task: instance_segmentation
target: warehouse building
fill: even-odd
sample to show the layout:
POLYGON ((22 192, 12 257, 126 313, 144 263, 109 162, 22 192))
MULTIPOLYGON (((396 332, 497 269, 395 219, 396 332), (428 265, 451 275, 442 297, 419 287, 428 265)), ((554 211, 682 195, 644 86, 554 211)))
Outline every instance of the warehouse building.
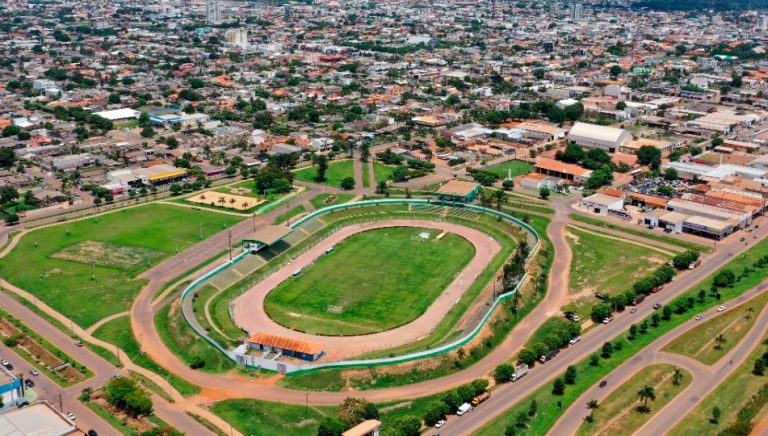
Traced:
POLYGON ((631 133, 623 129, 586 123, 576 122, 568 134, 568 140, 586 148, 598 148, 611 153, 615 152, 622 148, 625 143, 633 139, 631 133))
POLYGON ((259 332, 253 335, 247 342, 250 349, 262 351, 266 354, 270 353, 274 353, 278 356, 286 356, 308 361, 315 361, 321 358, 325 354, 320 344, 306 342, 289 338, 259 332))

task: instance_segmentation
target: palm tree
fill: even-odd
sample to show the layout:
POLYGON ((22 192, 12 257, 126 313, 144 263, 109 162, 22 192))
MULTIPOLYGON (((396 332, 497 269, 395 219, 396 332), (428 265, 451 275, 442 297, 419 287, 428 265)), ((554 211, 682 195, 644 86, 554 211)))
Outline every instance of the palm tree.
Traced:
POLYGON ((495 205, 497 211, 501 211, 502 206, 506 203, 507 199, 507 193, 502 190, 496 190, 494 194, 495 205))
POLYGON ((648 405, 648 400, 655 401, 656 397, 655 393, 655 389, 651 386, 645 385, 637 394, 640 401, 643 401, 643 407, 645 411, 649 410, 648 405))
POLYGON ((683 377, 682 371, 678 368, 674 368, 674 373, 672 378, 672 382, 674 386, 680 385, 681 381, 682 381, 683 377))
POLYGON ((236 202, 235 198, 230 198, 229 203, 230 203, 230 207, 232 208, 236 202))
POLYGON ((715 339, 715 350, 720 350, 724 347, 723 346, 727 341, 723 334, 719 334, 715 339))
POLYGON ((220 197, 219 197, 218 201, 221 205, 223 207, 226 201, 224 197, 222 196, 220 197))

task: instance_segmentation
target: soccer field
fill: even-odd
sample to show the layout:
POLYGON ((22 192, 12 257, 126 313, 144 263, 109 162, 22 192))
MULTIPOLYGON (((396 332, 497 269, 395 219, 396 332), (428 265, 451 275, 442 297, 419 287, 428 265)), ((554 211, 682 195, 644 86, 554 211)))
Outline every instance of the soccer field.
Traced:
POLYGON ((135 278, 139 274, 164 259, 193 245, 208 237, 239 221, 239 217, 172 205, 152 204, 118 211, 100 216, 38 229, 24 236, 10 253, 0 261, 0 275, 10 283, 28 291, 81 326, 86 327, 107 316, 127 310, 145 281, 135 278))
POLYGON ((268 294, 265 303, 265 310, 274 320, 290 328, 314 334, 329 335, 358 335, 388 330, 407 323, 420 316, 474 256, 474 248, 469 241, 451 233, 439 240, 435 239, 439 232, 433 229, 393 227, 366 231, 349 237, 335 247, 332 253, 324 255, 316 262, 303 270, 298 277, 288 279, 268 294))

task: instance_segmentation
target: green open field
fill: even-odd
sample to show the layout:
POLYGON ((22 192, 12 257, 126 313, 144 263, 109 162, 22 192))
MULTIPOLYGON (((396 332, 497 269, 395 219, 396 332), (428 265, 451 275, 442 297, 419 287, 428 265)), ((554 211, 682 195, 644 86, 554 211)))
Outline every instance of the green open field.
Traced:
MULTIPOLYGON (((375 161, 373 162, 375 181, 374 185, 379 182, 389 180, 394 172, 395 168, 394 166, 386 165, 375 161)), ((369 172, 365 171, 364 179, 368 178, 367 173, 369 172)))
POLYGON ((290 278, 268 294, 265 303, 265 311, 276 321, 293 329, 323 335, 351 335, 371 333, 390 329, 406 323, 420 316, 434 300, 474 256, 474 247, 463 238, 449 233, 439 241, 434 238, 441 232, 436 230, 403 227, 371 230, 353 235, 341 242, 332 253, 325 255, 304 270, 298 277, 290 278), (420 239, 420 233, 429 233, 429 239, 420 239))
POLYGON ((501 164, 485 168, 483 170, 492 173, 503 179, 507 177, 510 170, 512 178, 529 173, 533 169, 533 165, 527 162, 515 160, 511 160, 501 164))
POLYGON ((274 223, 279 224, 287 221, 294 217, 307 212, 307 211, 304 205, 301 204, 281 214, 275 218, 274 223))
POLYGON ((87 327, 107 316, 127 310, 145 281, 135 278, 138 274, 162 260, 199 242, 201 233, 206 238, 239 221, 238 217, 169 205, 153 204, 126 209, 95 217, 39 229, 23 236, 13 251, 0 262, 0 275, 13 284, 32 293, 56 310, 69 317, 82 327, 87 327))
POLYGON ((577 434, 586 436, 591 435, 599 436, 617 434, 632 434, 656 413, 672 400, 692 382, 691 374, 681 369, 683 376, 678 386, 674 385, 672 377, 676 367, 672 365, 662 364, 648 366, 635 373, 632 378, 620 386, 599 404, 599 408, 593 412, 594 422, 590 423, 585 420, 579 428, 577 434), (653 387, 656 395, 656 401, 648 400, 649 413, 641 413, 634 409, 644 403, 639 400, 637 393, 646 385, 653 387))
MULTIPOLYGON (((609 295, 629 290, 635 280, 651 272, 670 258, 669 256, 657 251, 642 246, 601 237, 570 226, 567 230, 567 239, 573 254, 570 276, 570 290, 574 297, 576 307, 582 307, 586 310, 598 301, 592 296, 597 292, 609 295)), ((587 312, 577 310, 583 316, 587 312)))
POLYGON ((92 335, 96 338, 114 344, 136 364, 153 372, 163 377, 176 389, 183 395, 187 396, 197 394, 200 390, 200 388, 173 374, 172 374, 152 360, 151 358, 141 351, 140 347, 133 334, 129 316, 125 315, 114 319, 100 326, 92 335))
POLYGON ((356 196, 353 194, 320 194, 310 199, 310 203, 317 209, 319 209, 330 206, 345 203, 349 201, 356 196))
POLYGON ((703 319, 697 328, 689 331, 668 344, 663 350, 688 356, 700 361, 705 364, 710 365, 716 362, 726 354, 745 336, 755 323, 755 319, 768 301, 768 293, 762 293, 744 304, 728 309, 723 313, 709 320, 703 319), (727 341, 717 349, 715 339, 720 333, 727 341))
POLYGON ((286 435, 303 436, 316 435, 320 421, 324 416, 335 416, 336 406, 324 406, 320 407, 314 406, 307 408, 303 405, 284 404, 255 400, 237 400, 227 400, 216 403, 211 407, 211 411, 227 421, 243 434, 259 436, 286 435))
POLYGON ((204 362, 204 366, 198 369, 205 372, 218 373, 225 372, 234 368, 235 364, 210 344, 195 333, 183 317, 177 302, 162 308, 156 313, 154 321, 162 340, 174 354, 178 356, 187 364, 199 358, 204 362))
POLYGON ((654 230, 656 233, 646 232, 642 230, 629 227, 621 226, 610 223, 597 218, 580 215, 581 214, 570 214, 570 218, 577 221, 618 231, 677 246, 691 250, 696 250, 702 253, 708 253, 714 250, 711 246, 685 241, 671 237, 666 236, 660 229, 654 230))
MULTIPOLYGON (((756 376, 752 372, 755 363, 766 351, 766 346, 759 346, 753 350, 744 363, 740 366, 695 407, 678 425, 671 430, 670 434, 677 435, 719 435, 726 427, 734 422, 740 410, 746 405, 750 398, 762 388, 768 381, 765 376, 756 376), (711 421, 713 407, 718 407, 721 411, 721 417, 717 423, 711 421)), ((768 340, 768 335, 763 337, 763 341, 768 340)), ((764 414, 765 409, 759 413, 764 414)))
POLYGON ((343 160, 329 162, 325 177, 326 175, 326 180, 322 182, 317 182, 315 179, 317 172, 316 167, 312 166, 300 169, 294 172, 296 180, 327 185, 336 187, 340 187, 342 179, 349 177, 354 177, 353 172, 353 161, 349 159, 343 160))

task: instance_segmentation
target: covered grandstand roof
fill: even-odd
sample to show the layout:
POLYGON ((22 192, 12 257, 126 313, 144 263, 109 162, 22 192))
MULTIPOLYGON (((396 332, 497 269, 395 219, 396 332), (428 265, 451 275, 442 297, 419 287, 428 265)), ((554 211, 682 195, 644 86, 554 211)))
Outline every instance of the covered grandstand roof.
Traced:
POLYGON ((289 338, 261 332, 256 332, 248 341, 249 343, 262 345, 277 349, 288 350, 309 355, 315 355, 323 351, 323 348, 321 344, 306 342, 289 338))
POLYGON ((255 232, 251 238, 252 239, 267 245, 271 245, 277 242, 289 234, 292 230, 290 227, 277 225, 268 225, 255 232))

